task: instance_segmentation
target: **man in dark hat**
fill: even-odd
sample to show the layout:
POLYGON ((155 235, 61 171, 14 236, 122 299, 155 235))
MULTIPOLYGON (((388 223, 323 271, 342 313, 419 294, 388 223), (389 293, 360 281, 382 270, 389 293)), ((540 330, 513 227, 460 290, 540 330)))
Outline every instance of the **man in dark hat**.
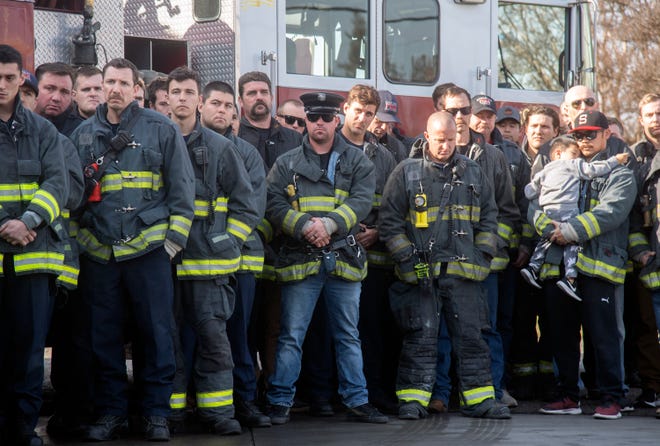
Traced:
POLYGON ((38 83, 36 77, 31 73, 27 70, 23 69, 22 74, 24 81, 19 90, 21 100, 23 107, 31 111, 35 109, 38 92, 38 83))
POLYGON ((331 93, 316 92, 302 95, 301 99, 305 106, 307 135, 303 138, 302 145, 281 155, 275 162, 267 178, 268 201, 267 217, 276 231, 280 231, 284 238, 275 267, 277 278, 281 283, 281 327, 274 374, 269 377, 268 414, 273 424, 287 424, 301 364, 301 348, 317 301, 322 292, 326 299, 327 311, 336 352, 339 392, 352 420, 373 423, 386 423, 388 419, 369 404, 358 330, 360 283, 366 274, 366 253, 355 237, 360 229, 359 222, 365 219, 371 208, 375 186, 374 166, 359 149, 348 144, 336 134, 339 107, 345 98, 331 93))
MULTIPOLYGON (((544 281, 545 308, 547 309, 553 357, 558 369, 557 400, 541 408, 541 414, 581 414, 578 384, 578 364, 580 356, 580 327, 592 335, 585 341, 592 347, 596 360, 596 381, 602 401, 595 409, 593 417, 603 419, 621 418, 622 376, 615 296, 616 288, 624 283, 626 273, 628 226, 629 214, 636 195, 636 188, 633 171, 621 166, 616 168, 608 175, 585 181, 583 189, 586 195, 580 198, 578 215, 560 223, 552 220, 539 210, 536 203, 530 205, 536 209, 533 220, 537 232, 560 246, 576 242, 581 247, 577 263, 578 288, 582 301, 578 301, 559 291, 553 281, 544 281)), ((610 133, 607 117, 597 111, 589 110, 576 115, 571 132, 577 142, 582 156, 589 162, 607 159, 607 143, 610 133)), ((548 251, 541 280, 559 276, 562 254, 548 251)))
POLYGON ((373 133, 378 139, 379 143, 389 150, 394 157, 397 163, 407 158, 409 150, 403 142, 399 140, 397 136, 392 133, 395 124, 401 123, 397 116, 398 106, 396 99, 392 93, 386 90, 380 90, 378 93, 380 101, 376 114, 368 128, 369 132, 373 133))
POLYGON ((512 106, 507 105, 499 108, 496 115, 495 125, 496 127, 502 135, 503 139, 508 140, 516 144, 520 144, 521 130, 521 119, 519 110, 512 106))

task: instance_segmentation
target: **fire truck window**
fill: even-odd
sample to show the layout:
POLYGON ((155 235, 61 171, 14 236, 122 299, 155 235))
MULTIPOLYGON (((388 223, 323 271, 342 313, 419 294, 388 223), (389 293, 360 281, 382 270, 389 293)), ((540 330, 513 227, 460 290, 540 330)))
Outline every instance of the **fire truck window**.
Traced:
POLYGON ((395 0, 384 0, 383 5, 384 16, 383 33, 383 67, 385 76, 391 83, 407 83, 427 85, 432 85, 437 81, 439 73, 439 8, 437 0, 421 0, 414 2, 395 0))
POLYGON ((501 0, 499 4, 498 54, 499 64, 498 84, 500 88, 505 88, 525 90, 563 91, 561 77, 556 74, 562 61, 568 60, 568 54, 564 54, 568 37, 567 9, 560 7, 514 3, 501 0))
POLYGON ((287 73, 297 74, 364 79, 370 77, 369 56, 369 15, 368 0, 286 0, 286 47, 287 73))
POLYGON ((193 0, 193 16, 197 22, 201 22, 214 21, 218 19, 221 13, 221 9, 220 0, 193 0))
POLYGON ((84 0, 35 0, 34 5, 35 9, 57 10, 58 11, 77 13, 83 13, 84 0))

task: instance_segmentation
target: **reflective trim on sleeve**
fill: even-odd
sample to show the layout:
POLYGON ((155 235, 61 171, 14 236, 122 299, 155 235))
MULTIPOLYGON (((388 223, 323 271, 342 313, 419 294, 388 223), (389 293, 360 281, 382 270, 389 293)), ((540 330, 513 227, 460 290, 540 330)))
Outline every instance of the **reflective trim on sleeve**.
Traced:
POLYGON ((241 241, 245 242, 252 231, 250 227, 241 221, 230 216, 227 220, 227 232, 233 235, 241 241))
POLYGON ((579 215, 575 218, 581 223, 585 230, 589 239, 595 237, 601 233, 601 230, 598 222, 593 213, 589 212, 584 213, 579 215))
POLYGON ((337 208, 332 212, 336 214, 342 218, 344 222, 346 227, 350 229, 358 223, 357 217, 355 213, 348 205, 342 205, 337 208))
POLYGON ((180 234, 186 238, 188 237, 192 223, 190 219, 182 216, 176 215, 170 215, 169 224, 169 229, 180 234))
POLYGON ((53 222, 60 214, 60 208, 59 204, 53 195, 49 192, 45 190, 41 189, 35 193, 34 197, 31 201, 31 203, 43 209, 48 213, 49 217, 49 223, 53 222))

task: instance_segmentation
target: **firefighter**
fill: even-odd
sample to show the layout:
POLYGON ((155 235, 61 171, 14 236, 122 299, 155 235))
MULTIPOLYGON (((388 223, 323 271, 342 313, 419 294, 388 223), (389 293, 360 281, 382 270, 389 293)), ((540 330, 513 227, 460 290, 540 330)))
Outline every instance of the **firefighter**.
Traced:
POLYGON ((56 128, 46 120, 24 109, 19 98, 19 88, 22 81, 22 57, 12 46, 0 45, 0 144, 0 176, 2 183, 0 214, 0 341, 0 443, 35 446, 44 444, 35 432, 42 401, 43 359, 45 342, 53 309, 56 276, 62 271, 64 248, 59 237, 61 233, 55 224, 66 201, 69 184, 62 145, 56 128))
MULTIPOLYGON (((208 129, 202 127, 196 115, 201 99, 201 82, 198 74, 186 67, 179 67, 168 75, 168 94, 172 117, 186 140, 196 179, 195 216, 187 244, 182 253, 181 263, 177 265, 175 285, 176 299, 183 313, 181 318, 193 329, 197 342, 192 365, 197 404, 197 414, 212 432, 223 435, 241 433, 241 425, 234 418, 231 346, 227 337, 226 324, 233 312, 235 296, 229 281, 238 270, 241 258, 241 248, 260 220, 248 175, 232 143, 227 139, 208 129)), ((170 419, 182 420, 185 412, 187 382, 182 351, 178 348, 177 371, 171 402, 173 413, 170 419)))
POLYGON ((170 260, 185 246, 192 222, 194 202, 194 175, 184 141, 174 123, 156 112, 140 108, 134 99, 139 74, 133 63, 125 59, 113 59, 104 66, 103 87, 107 102, 99 106, 95 116, 82 123, 71 136, 84 167, 89 193, 80 218, 80 228, 77 238, 82 250, 80 284, 83 302, 90 317, 90 345, 96 368, 95 410, 98 417, 85 434, 86 440, 103 441, 115 438, 127 429, 126 375, 122 331, 122 317, 127 305, 131 305, 142 346, 139 385, 142 390, 140 405, 142 430, 147 440, 168 440, 169 436, 166 417, 169 413, 175 367, 173 345, 173 287, 170 260))
MULTIPOLYGON (((236 419, 245 427, 271 427, 270 419, 262 413, 255 402, 257 387, 254 359, 256 355, 253 346, 249 341, 248 333, 252 331, 251 323, 253 306, 255 301, 256 277, 262 272, 264 263, 264 247, 260 236, 254 230, 243 245, 241 253, 241 261, 234 286, 236 298, 233 314, 227 322, 227 333, 232 349, 234 389, 234 403, 236 419)), ((236 113, 234 89, 227 83, 220 81, 212 81, 204 87, 202 102, 200 106, 200 118, 202 125, 224 136, 233 142, 250 178, 253 191, 254 208, 262 219, 265 213, 266 199, 264 163, 256 148, 246 141, 234 134, 232 130, 232 116, 236 113)))
POLYGON ((355 238, 360 223, 370 211, 375 188, 374 165, 357 149, 346 144, 335 132, 339 121, 337 115, 343 97, 329 93, 307 93, 300 97, 305 105, 308 134, 304 137, 302 145, 280 156, 267 176, 267 217, 275 228, 282 231, 284 237, 275 268, 279 282, 283 283, 281 293, 281 326, 274 373, 270 378, 267 396, 269 404, 268 414, 273 424, 288 423, 301 363, 301 347, 315 307, 321 293, 325 295, 330 326, 335 346, 340 394, 352 420, 373 423, 386 423, 388 419, 369 404, 357 327, 359 310, 360 283, 366 273, 366 254, 355 238))
POLYGON ((504 419, 510 418, 509 408, 496 402, 490 367, 489 349, 481 334, 490 329, 485 291, 481 283, 489 274, 491 261, 497 251, 497 209, 491 186, 478 164, 456 151, 456 126, 453 116, 446 112, 435 112, 428 120, 422 157, 405 160, 397 166, 386 184, 379 216, 380 233, 396 263, 396 272, 399 279, 390 289, 390 305, 404 337, 396 386, 399 403, 399 419, 418 419, 427 416, 426 408, 430 401, 435 378, 439 321, 443 316, 450 334, 460 388, 461 411, 465 416, 504 419))

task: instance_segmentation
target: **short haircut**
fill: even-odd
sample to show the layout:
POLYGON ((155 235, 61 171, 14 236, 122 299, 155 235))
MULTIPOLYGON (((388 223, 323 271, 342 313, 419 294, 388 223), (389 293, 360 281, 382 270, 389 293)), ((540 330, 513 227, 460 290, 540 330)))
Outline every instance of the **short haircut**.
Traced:
POLYGON ((44 74, 48 73, 52 74, 56 76, 68 76, 71 80, 73 86, 74 80, 74 69, 70 65, 60 62, 55 62, 53 63, 45 63, 38 66, 35 72, 35 75, 39 83, 40 82, 44 74))
POLYGON ((557 149, 564 153, 569 147, 573 146, 577 146, 577 141, 573 138, 569 136, 565 135, 561 135, 552 139, 550 143, 550 150, 551 152, 557 149))
POLYGON ((264 82, 268 85, 268 89, 272 94, 272 87, 271 82, 269 78, 265 73, 258 71, 252 71, 242 75, 238 81, 238 87, 239 97, 242 97, 244 92, 244 85, 249 82, 264 82))
POLYGON ((83 65, 78 68, 74 71, 74 75, 73 82, 74 88, 79 77, 89 78, 94 76, 103 74, 101 70, 95 66, 83 65))
POLYGON ((104 78, 106 73, 107 69, 111 67, 117 69, 130 69, 132 72, 133 81, 134 85, 138 83, 139 73, 137 68, 134 63, 127 59, 123 58, 115 58, 106 63, 102 71, 104 78))
POLYGON ((432 95, 434 109, 438 101, 443 95, 446 90, 451 87, 457 87, 457 85, 451 82, 448 83, 446 83, 440 84, 434 88, 432 95))
POLYGON ((643 96, 638 105, 638 112, 641 117, 641 111, 643 107, 644 106, 650 103, 660 101, 660 93, 648 93, 643 96))
POLYGON ((297 107, 304 107, 304 104, 300 100, 293 98, 285 101, 278 106, 277 112, 278 114, 282 112, 282 111, 286 105, 291 104, 297 107))
POLYGON ((167 92, 167 78, 163 77, 156 77, 151 81, 147 87, 147 96, 149 104, 155 105, 156 96, 156 92, 160 90, 167 92))
POLYGON ((23 60, 20 52, 13 47, 5 44, 0 44, 0 63, 7 64, 16 63, 18 66, 18 70, 22 72, 23 66, 23 60))
POLYGON ((622 123, 618 118, 614 117, 609 117, 607 118, 608 122, 608 125, 616 125, 619 129, 621 136, 623 136, 625 130, 622 123))
POLYGON ((231 85, 223 81, 211 81, 205 86, 203 90, 202 95, 203 103, 207 100, 213 91, 217 91, 223 93, 230 94, 235 100, 235 94, 234 90, 231 85))
POLYGON ((195 81, 197 89, 198 94, 202 93, 201 92, 201 78, 197 72, 191 69, 186 66, 180 66, 171 71, 168 76, 167 81, 167 89, 169 92, 169 86, 172 81, 182 82, 190 79, 195 81))
POLYGON ((371 86, 360 84, 355 84, 349 91, 347 95, 346 104, 350 104, 353 102, 357 102, 363 105, 375 105, 377 109, 380 105, 380 97, 377 90, 371 86))
MULTIPOLYGON (((438 100, 434 102, 434 107, 440 101, 442 108, 438 109, 441 110, 445 109, 446 100, 448 97, 455 96, 466 95, 468 102, 471 102, 471 96, 469 92, 465 89, 454 84, 446 84, 445 88, 441 91, 438 97, 438 100)), ((438 88, 442 86, 437 87, 438 88)))
POLYGON ((536 115, 545 115, 551 118, 552 120, 553 129, 558 129, 560 126, 560 119, 558 113, 552 108, 548 106, 542 105, 534 105, 524 109, 521 113, 523 120, 522 124, 526 126, 528 121, 531 116, 536 115))

